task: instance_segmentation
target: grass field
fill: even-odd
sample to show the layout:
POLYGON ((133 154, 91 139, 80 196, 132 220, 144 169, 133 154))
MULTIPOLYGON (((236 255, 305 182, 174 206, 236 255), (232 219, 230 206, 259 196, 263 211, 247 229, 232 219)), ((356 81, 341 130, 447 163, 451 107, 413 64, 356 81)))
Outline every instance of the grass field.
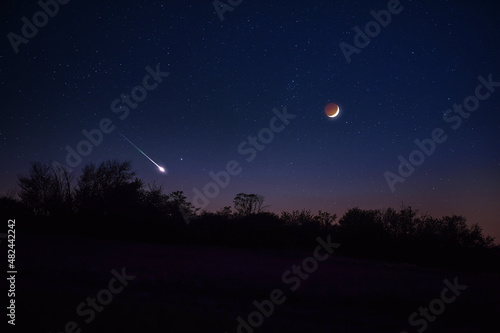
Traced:
MULTIPOLYGON (((443 279, 451 281, 456 277, 460 283, 469 287, 428 324, 426 332, 498 332, 498 316, 500 312, 500 276, 496 274, 477 274, 422 267, 378 263, 339 257, 334 254, 306 278, 294 292, 290 290, 291 284, 282 281, 283 273, 313 254, 314 248, 309 251, 257 250, 215 247, 211 248, 146 244, 88 239, 18 235, 16 248, 18 272, 17 290, 16 331, 57 332, 238 332, 237 317, 245 318, 256 309, 252 302, 269 299, 271 291, 280 288, 286 298, 285 303, 274 306, 274 312, 253 332, 415 332, 424 326, 411 326, 408 321, 410 315, 440 296, 445 286, 443 279), (88 324, 84 321, 90 317, 77 314, 77 306, 107 287, 113 277, 111 270, 120 271, 136 277, 104 307, 88 324), (65 325, 73 320, 77 326, 65 330, 65 325)), ((252 332, 240 327, 239 332, 252 332)))

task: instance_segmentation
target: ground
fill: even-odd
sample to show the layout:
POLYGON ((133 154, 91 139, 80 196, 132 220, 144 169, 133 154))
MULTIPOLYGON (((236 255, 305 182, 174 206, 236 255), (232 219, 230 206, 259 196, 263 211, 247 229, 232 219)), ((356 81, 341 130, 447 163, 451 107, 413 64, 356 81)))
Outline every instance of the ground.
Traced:
MULTIPOLYGON (((420 325, 412 327, 408 321, 410 315, 441 296, 445 279, 453 282, 456 276, 459 283, 468 287, 429 324, 425 332, 498 332, 498 324, 495 320, 500 312, 499 274, 473 273, 404 265, 386 264, 340 257, 333 254, 327 261, 319 263, 318 268, 294 291, 289 290, 292 284, 283 282, 282 274, 313 254, 314 248, 309 251, 259 250, 212 247, 179 246, 98 240, 74 237, 19 235, 16 239, 18 273, 16 289, 16 329, 22 327, 38 332, 64 332, 68 322, 74 321, 78 327, 70 327, 68 332, 237 332, 239 315, 245 319, 256 309, 252 302, 269 299, 271 291, 278 289, 284 292, 285 302, 275 306, 274 312, 253 332, 416 332, 420 325), (88 323, 84 322, 91 316, 77 314, 77 307, 89 297, 96 297, 99 291, 107 288, 115 270, 120 273, 123 267, 127 275, 136 276, 88 323)), ((240 328, 239 332, 248 333, 252 330, 240 328)))

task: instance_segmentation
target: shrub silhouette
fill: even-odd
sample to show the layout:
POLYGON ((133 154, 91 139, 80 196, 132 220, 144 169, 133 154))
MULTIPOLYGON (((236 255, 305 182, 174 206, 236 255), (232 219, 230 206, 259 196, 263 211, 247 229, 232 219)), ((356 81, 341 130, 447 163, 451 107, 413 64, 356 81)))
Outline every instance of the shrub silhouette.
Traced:
POLYGON ((389 208, 385 210, 364 210, 357 207, 350 209, 337 221, 337 215, 319 211, 316 215, 308 210, 295 210, 278 215, 264 211, 264 197, 256 194, 237 193, 233 201, 233 207, 227 206, 214 213, 205 211, 199 212, 187 199, 181 190, 166 194, 161 186, 155 184, 145 185, 131 168, 131 163, 111 160, 96 164, 85 165, 73 188, 73 176, 62 168, 51 169, 48 163, 35 162, 31 164, 28 176, 18 176, 18 183, 20 188, 19 197, 0 197, 0 214, 7 216, 13 212, 31 214, 22 227, 27 232, 73 234, 105 238, 202 245, 219 245, 236 247, 309 248, 315 246, 317 237, 331 236, 333 241, 341 243, 338 254, 376 259, 409 262, 428 265, 485 268, 499 258, 500 251, 493 238, 484 236, 478 224, 469 225, 463 216, 447 216, 439 218, 419 214, 410 207, 404 207, 399 210, 389 208))

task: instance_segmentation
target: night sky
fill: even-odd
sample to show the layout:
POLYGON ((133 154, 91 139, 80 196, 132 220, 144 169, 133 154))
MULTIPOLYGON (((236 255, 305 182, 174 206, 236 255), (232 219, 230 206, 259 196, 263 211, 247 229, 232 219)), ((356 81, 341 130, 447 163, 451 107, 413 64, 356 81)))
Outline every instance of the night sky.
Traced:
MULTIPOLYGON (((1 4, 0 103, 0 194, 15 188, 18 174, 27 174, 30 161, 55 161, 67 165, 67 146, 76 151, 86 132, 103 127, 102 141, 73 169, 77 176, 84 164, 112 158, 131 161, 141 180, 163 185, 166 191, 182 190, 192 202, 196 190, 214 190, 206 185, 213 181, 209 173, 226 170, 227 164, 240 173, 229 178, 229 185, 213 195, 205 209, 213 211, 230 204, 238 192, 263 194, 271 212, 298 209, 325 210, 341 216, 348 208, 399 208, 403 204, 436 217, 461 213, 472 223, 479 223, 487 233, 500 238, 500 148, 500 79, 500 18, 495 1, 389 1, 246 1, 224 12, 222 22, 211 1, 116 1, 109 3, 73 0, 62 6, 35 35, 21 42, 24 15, 30 23, 42 7, 34 1, 10 1, 1 4), (416 148, 415 140, 427 142, 436 128, 442 128, 441 139, 446 136, 404 182, 396 182, 392 192, 384 174, 388 172, 398 176, 399 155, 407 159, 416 148), (394 12, 385 27, 346 59, 340 44, 355 48, 356 25, 362 30, 374 18, 369 12, 389 9, 394 12), (340 105, 339 117, 326 118, 324 108, 330 102, 340 105), (465 98, 477 111, 453 111, 454 104, 463 104, 465 98), (168 172, 163 173, 123 137, 123 135, 168 172), (14 48, 8 33, 17 34, 18 45, 14 48), (275 117, 286 109, 289 119, 275 117), (494 83, 476 88, 488 79, 494 83), (478 90, 482 100, 473 97, 478 90), (141 101, 133 102, 132 93, 141 101)), ((415 152, 414 161, 425 155, 415 152)), ((43 22, 43 14, 35 17, 43 22)))

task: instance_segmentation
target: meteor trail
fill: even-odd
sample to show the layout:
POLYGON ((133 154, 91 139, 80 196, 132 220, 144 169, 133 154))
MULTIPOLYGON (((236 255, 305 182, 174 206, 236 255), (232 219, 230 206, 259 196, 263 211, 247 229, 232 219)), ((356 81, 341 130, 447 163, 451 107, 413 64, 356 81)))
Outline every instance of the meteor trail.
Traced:
POLYGON ((146 154, 140 149, 132 142, 120 132, 117 132, 127 141, 135 148, 141 153, 148 159, 156 166, 157 166, 160 171, 164 173, 166 172, 164 168, 159 165, 154 161, 146 154))

